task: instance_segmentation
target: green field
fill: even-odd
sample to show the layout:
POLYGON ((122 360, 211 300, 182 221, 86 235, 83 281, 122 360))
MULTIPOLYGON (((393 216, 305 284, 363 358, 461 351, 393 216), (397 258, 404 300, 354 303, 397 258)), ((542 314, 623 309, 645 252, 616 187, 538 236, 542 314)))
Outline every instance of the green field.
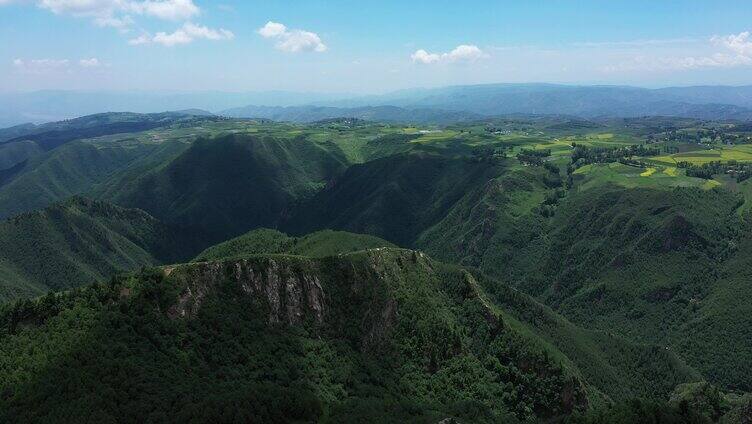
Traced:
POLYGON ((688 177, 675 167, 655 168, 644 168, 629 166, 619 163, 595 164, 586 165, 576 170, 573 175, 580 182, 579 189, 586 189, 599 186, 606 183, 610 183, 629 188, 646 187, 651 188, 696 187, 708 189, 721 184, 714 181, 710 182, 699 178, 688 177))
POLYGON ((691 151, 669 155, 658 156, 650 159, 651 162, 668 165, 674 165, 680 162, 687 162, 698 165, 710 162, 719 161, 725 162, 729 161, 748 162, 752 162, 752 146, 748 145, 740 145, 738 146, 719 146, 711 149, 691 151))

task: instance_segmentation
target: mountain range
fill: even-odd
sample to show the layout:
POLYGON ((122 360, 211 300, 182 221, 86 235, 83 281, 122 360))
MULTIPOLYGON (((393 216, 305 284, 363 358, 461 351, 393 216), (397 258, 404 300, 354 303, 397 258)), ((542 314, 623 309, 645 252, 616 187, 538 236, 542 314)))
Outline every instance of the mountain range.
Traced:
MULTIPOLYGON (((332 116, 330 107, 311 106, 325 115, 281 122, 213 115, 194 110, 156 114, 108 113, 3 130, 0 153, 0 422, 116 421, 415 422, 511 422, 618 423, 647 422, 742 423, 752 419, 752 363, 750 287, 752 179, 748 178, 752 132, 747 122, 665 117, 585 118, 555 115, 474 116, 466 121, 422 123, 332 116)), ((409 110, 407 106, 373 108, 394 115, 409 110)), ((445 113, 428 107, 424 116, 445 113)))
POLYGON ((752 120, 752 86, 703 86, 650 89, 626 86, 583 86, 544 84, 487 84, 403 90, 380 95, 358 96, 342 94, 326 94, 283 92, 224 93, 218 92, 102 92, 44 91, 25 93, 8 93, 0 95, 0 127, 29 123, 41 123, 71 118, 103 111, 152 113, 173 110, 200 109, 227 116, 301 122, 311 122, 328 118, 351 117, 381 121, 436 123, 464 122, 473 118, 515 114, 568 115, 586 118, 608 117, 668 116, 707 119, 752 120))

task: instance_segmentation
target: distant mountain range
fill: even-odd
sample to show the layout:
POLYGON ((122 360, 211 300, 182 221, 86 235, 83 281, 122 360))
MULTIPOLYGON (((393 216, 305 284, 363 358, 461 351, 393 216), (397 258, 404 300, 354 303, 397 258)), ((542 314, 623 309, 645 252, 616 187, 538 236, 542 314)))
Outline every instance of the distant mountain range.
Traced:
POLYGON ((300 93, 273 91, 240 93, 213 91, 196 92, 144 91, 84 91, 45 90, 41 91, 16 93, 0 93, 0 128, 26 123, 38 124, 105 112, 123 112, 156 113, 168 111, 188 110, 198 108, 214 112, 250 104, 262 104, 272 106, 287 106, 307 104, 316 101, 324 101, 340 99, 347 96, 340 94, 300 93))
POLYGON ((651 89, 626 86, 581 86, 546 84, 488 84, 403 90, 381 95, 354 97, 350 95, 283 92, 276 91, 243 93, 211 92, 105 92, 43 91, 27 93, 0 94, 0 127, 29 123, 41 123, 107 111, 122 111, 150 113, 172 110, 192 110, 196 108, 232 117, 262 118, 285 121, 306 122, 342 117, 350 117, 373 120, 434 123, 461 122, 481 117, 515 114, 568 115, 584 118, 613 117, 666 116, 708 119, 752 120, 752 86, 704 86, 651 89))
POLYGON ((319 105, 342 107, 354 107, 388 105, 409 108, 433 108, 474 113, 482 115, 531 114, 556 114, 577 116, 586 118, 601 117, 630 117, 658 115, 714 119, 734 119, 745 120, 752 119, 752 86, 733 87, 725 86, 706 86, 651 89, 623 86, 577 86, 546 84, 488 84, 486 85, 458 86, 430 89, 404 90, 380 96, 371 96, 331 102, 323 102, 319 105))
POLYGON ((320 106, 296 106, 286 107, 248 106, 226 110, 219 113, 220 115, 238 118, 260 118, 278 121, 303 122, 312 122, 345 117, 372 121, 395 122, 415 122, 440 124, 450 122, 463 122, 481 119, 484 115, 463 111, 450 111, 432 108, 407 108, 385 105, 383 106, 367 106, 351 108, 347 108, 320 106))

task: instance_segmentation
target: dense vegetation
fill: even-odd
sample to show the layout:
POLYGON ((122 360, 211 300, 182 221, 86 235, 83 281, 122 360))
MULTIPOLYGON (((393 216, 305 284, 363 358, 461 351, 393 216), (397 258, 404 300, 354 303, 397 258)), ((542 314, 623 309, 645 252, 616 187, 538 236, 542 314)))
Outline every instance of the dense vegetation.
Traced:
MULTIPOLYGON (((584 413, 588 404, 601 406, 613 382, 578 367, 592 358, 566 357, 556 346, 542 340, 534 323, 544 316, 565 334, 574 327, 521 294, 512 291, 494 294, 511 308, 497 307, 468 272, 430 260, 418 252, 394 249, 375 250, 319 259, 279 255, 254 255, 221 262, 192 264, 113 278, 109 283, 7 305, 0 315, 0 391, 0 413, 4 420, 95 421, 213 420, 239 422, 254 418, 267 422, 308 421, 339 422, 366 419, 372 422, 416 421, 434 422, 449 415, 469 422, 501 422, 584 413)), ((577 341, 598 355, 592 344, 619 346, 598 361, 633 364, 636 372, 659 376, 670 363, 660 349, 648 360, 639 347, 605 335, 583 332, 577 341)))
POLYGON ((441 219, 449 208, 470 188, 481 184, 500 172, 500 168, 492 162, 478 162, 465 158, 448 158, 434 154, 413 153, 391 156, 348 168, 346 172, 296 210, 282 227, 296 234, 304 234, 320 228, 332 228, 361 233, 373 234, 401 245, 411 245, 422 230, 426 229, 441 219))
POLYGON ((679 162, 676 167, 686 169, 687 176, 691 176, 709 180, 713 179, 715 175, 722 174, 728 174, 734 177, 737 182, 743 182, 752 176, 752 167, 748 164, 742 164, 735 161, 729 161, 725 163, 718 161, 715 161, 698 165, 694 165, 688 162, 679 162))
POLYGON ((73 141, 50 152, 38 155, 9 169, 9 177, 0 183, 0 217, 9 217, 19 213, 35 210, 75 195, 88 194, 97 183, 110 177, 113 173, 133 167, 142 168, 172 155, 186 147, 182 143, 174 142, 162 144, 145 144, 121 143, 96 144, 73 141))
POLYGON ((660 149, 638 145, 631 145, 623 147, 610 148, 604 147, 595 147, 579 146, 575 143, 571 146, 574 148, 572 154, 571 161, 575 168, 586 164, 599 163, 607 163, 619 161, 624 161, 629 159, 633 156, 643 157, 656 156, 660 154, 660 149))
MULTIPOLYGON (((700 379, 700 375, 668 352, 658 347, 631 343, 624 339, 606 333, 590 331, 579 328, 528 297, 478 273, 473 277, 468 276, 471 290, 480 293, 486 291, 492 302, 484 301, 496 314, 505 315, 505 321, 527 337, 527 344, 544 346, 552 357, 560 358, 569 368, 574 369, 592 385, 591 401, 597 404, 612 399, 618 400, 644 396, 652 398, 660 398, 670 392, 676 384, 700 379), (647 384, 642 374, 661 375, 660 384, 647 384), (617 368, 614 363, 622 364, 617 368)), ((342 232, 322 231, 299 238, 292 238, 273 230, 255 230, 243 236, 210 248, 199 256, 196 260, 217 260, 223 257, 238 258, 263 254, 292 254, 317 257, 370 248, 388 247, 388 242, 369 236, 342 232)))
POLYGON ((6 301, 22 297, 38 296, 49 290, 60 290, 105 279, 115 272, 136 269, 142 266, 175 261, 188 257, 195 252, 191 238, 172 229, 140 210, 126 209, 102 202, 81 198, 72 198, 41 211, 22 214, 0 222, 0 299, 6 301))
POLYGON ((250 254, 288 254, 315 257, 323 257, 364 250, 383 247, 396 247, 391 243, 374 236, 344 232, 340 231, 324 230, 308 234, 302 237, 291 237, 278 231, 269 229, 257 229, 238 237, 208 248, 198 255, 193 261, 208 261, 246 256, 250 254))
POLYGON ((12 305, 3 312, 0 384, 3 393, 0 408, 4 420, 66 420, 74 416, 83 421, 215 420, 244 422, 251 418, 272 422, 319 419, 339 423, 360 416, 379 421, 410 420, 429 421, 453 414, 474 421, 507 422, 512 418, 559 416, 582 408, 587 404, 581 383, 543 352, 538 351, 487 310, 480 298, 473 295, 463 274, 407 251, 382 251, 317 261, 293 257, 277 257, 177 268, 166 279, 157 271, 113 280, 108 284, 12 305), (298 304, 288 288, 273 285, 278 277, 297 287, 308 300, 298 304), (280 290, 282 305, 273 302, 269 290, 280 290), (244 291, 247 284, 261 284, 266 289, 244 291), (206 293, 200 297, 176 297, 177 293, 206 293), (308 285, 312 278, 322 286, 308 285), (56 390, 62 382, 68 389, 56 390))
POLYGON ((240 136, 229 136, 217 139, 196 141, 183 153, 154 171, 147 173, 111 196, 115 203, 143 209, 170 224, 193 229, 206 237, 208 242, 218 242, 260 226, 275 227, 297 199, 309 196, 344 168, 343 159, 312 143, 240 136))
POLYGON ((752 183, 746 178, 752 154, 747 145, 722 144, 749 138, 749 128, 737 123, 661 118, 587 120, 567 117, 509 117, 439 127, 375 123, 349 118, 328 119, 306 125, 183 115, 104 114, 42 128, 30 126, 8 130, 0 150, 0 248, 0 300, 24 299, 107 279, 115 273, 158 264, 165 268, 114 278, 111 282, 4 306, 0 347, 0 421, 61 421, 85 410, 89 421, 166 419, 244 421, 251 414, 269 421, 437 421, 452 416, 463 422, 505 422, 530 419, 565 419, 577 422, 739 422, 752 411, 746 391, 752 390, 750 333, 752 262, 752 183), (420 249, 441 262, 394 246, 420 249), (112 134, 121 124, 134 132, 112 134))

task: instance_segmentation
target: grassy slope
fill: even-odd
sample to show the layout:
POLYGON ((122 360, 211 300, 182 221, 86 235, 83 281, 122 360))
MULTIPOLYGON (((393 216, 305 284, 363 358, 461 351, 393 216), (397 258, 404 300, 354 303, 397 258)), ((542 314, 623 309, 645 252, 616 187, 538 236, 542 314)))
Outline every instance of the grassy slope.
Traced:
POLYGON ((38 212, 22 214, 0 222, 0 298, 4 301, 41 294, 51 289, 58 290, 89 283, 109 277, 113 273, 177 259, 190 253, 189 244, 168 230, 165 226, 143 211, 123 209, 112 205, 81 198, 74 198, 38 212))
POLYGON ((57 122, 53 122, 29 128, 25 131, 20 131, 17 137, 0 142, 0 146, 12 144, 21 141, 32 141, 43 150, 52 150, 72 141, 115 134, 134 133, 156 128, 163 127, 179 122, 186 122, 195 121, 193 116, 180 113, 166 112, 162 113, 144 114, 124 112, 106 112, 57 122))
POLYGON ((269 229, 257 229, 238 237, 208 248, 198 255, 193 261, 208 261, 226 258, 232 258, 258 254, 289 254, 316 257, 323 257, 380 247, 395 247, 393 244, 374 236, 329 230, 323 230, 300 237, 291 237, 278 231, 269 229))
POLYGON ((662 184, 659 180, 665 175, 642 177, 638 168, 630 181, 612 180, 592 174, 582 181, 575 178, 575 188, 564 198, 554 202, 555 218, 544 217, 541 204, 551 191, 543 177, 546 171, 530 168, 506 173, 481 185, 476 185, 449 209, 444 218, 420 234, 414 245, 441 259, 476 267, 543 300, 580 325, 618 333, 632 340, 653 343, 675 350, 714 382, 733 388, 748 390, 752 383, 747 365, 749 344, 743 335, 749 328, 744 298, 734 298, 734 293, 746 293, 744 266, 732 265, 745 263, 752 253, 747 247, 746 227, 739 218, 741 197, 725 191, 676 186, 697 186, 700 180, 679 175, 662 184), (715 353, 717 346, 724 346, 723 352, 715 353))
MULTIPOLYGON (((368 232, 408 245, 417 246, 438 257, 472 265, 545 300, 576 323, 669 347, 714 381, 730 387, 748 388, 748 344, 742 335, 748 334, 745 300, 736 293, 747 293, 746 263, 752 252, 730 229, 741 228, 729 215, 737 200, 715 191, 671 191, 669 187, 691 181, 681 174, 676 179, 659 171, 645 178, 640 169, 608 174, 619 187, 603 187, 607 174, 592 173, 559 205, 554 219, 541 216, 539 205, 551 191, 546 182, 546 170, 514 166, 514 172, 458 155, 470 154, 474 137, 484 144, 490 136, 447 131, 422 135, 418 139, 393 135, 378 138, 370 128, 359 130, 357 143, 346 133, 331 143, 334 131, 284 127, 280 135, 239 136, 199 141, 183 154, 175 154, 151 167, 131 168, 93 189, 101 197, 148 209, 171 222, 196 226, 217 241, 260 225, 271 225, 284 220, 292 208, 300 210, 285 227, 298 233, 328 227, 368 232), (349 161, 362 161, 404 150, 407 143, 434 154, 399 154, 353 167, 340 177, 335 178, 349 161), (332 183, 311 201, 296 205, 328 181, 332 183), (729 240, 739 246, 739 250, 727 249, 729 240), (617 258, 620 248, 628 253, 617 258), (641 189, 648 184, 657 190, 641 189)), ((620 345, 599 332, 589 336, 579 329, 562 330, 563 325, 540 329, 541 319, 532 316, 519 325, 537 328, 536 335, 551 341, 575 340, 565 356, 585 358, 621 382, 614 388, 601 381, 598 387, 614 399, 635 393, 641 373, 608 367, 615 359, 590 356, 594 345, 620 345), (588 336, 602 341, 584 343, 588 336)), ((53 174, 28 186, 29 194, 42 187, 67 187, 68 179, 53 174)), ((24 278, 14 267, 0 267, 0 278, 19 280, 24 278)), ((75 160, 52 168, 74 174, 70 181, 77 181, 75 160)), ((629 360, 638 363, 653 358, 647 353, 634 354, 629 360)), ((588 136, 592 143, 613 143, 609 140, 588 136)), ((557 142, 555 146, 565 153, 566 142, 557 142)), ((671 384, 672 370, 664 379, 671 384)), ((55 150, 63 152, 74 142, 55 150)), ((27 294, 38 292, 30 286, 27 294)))

